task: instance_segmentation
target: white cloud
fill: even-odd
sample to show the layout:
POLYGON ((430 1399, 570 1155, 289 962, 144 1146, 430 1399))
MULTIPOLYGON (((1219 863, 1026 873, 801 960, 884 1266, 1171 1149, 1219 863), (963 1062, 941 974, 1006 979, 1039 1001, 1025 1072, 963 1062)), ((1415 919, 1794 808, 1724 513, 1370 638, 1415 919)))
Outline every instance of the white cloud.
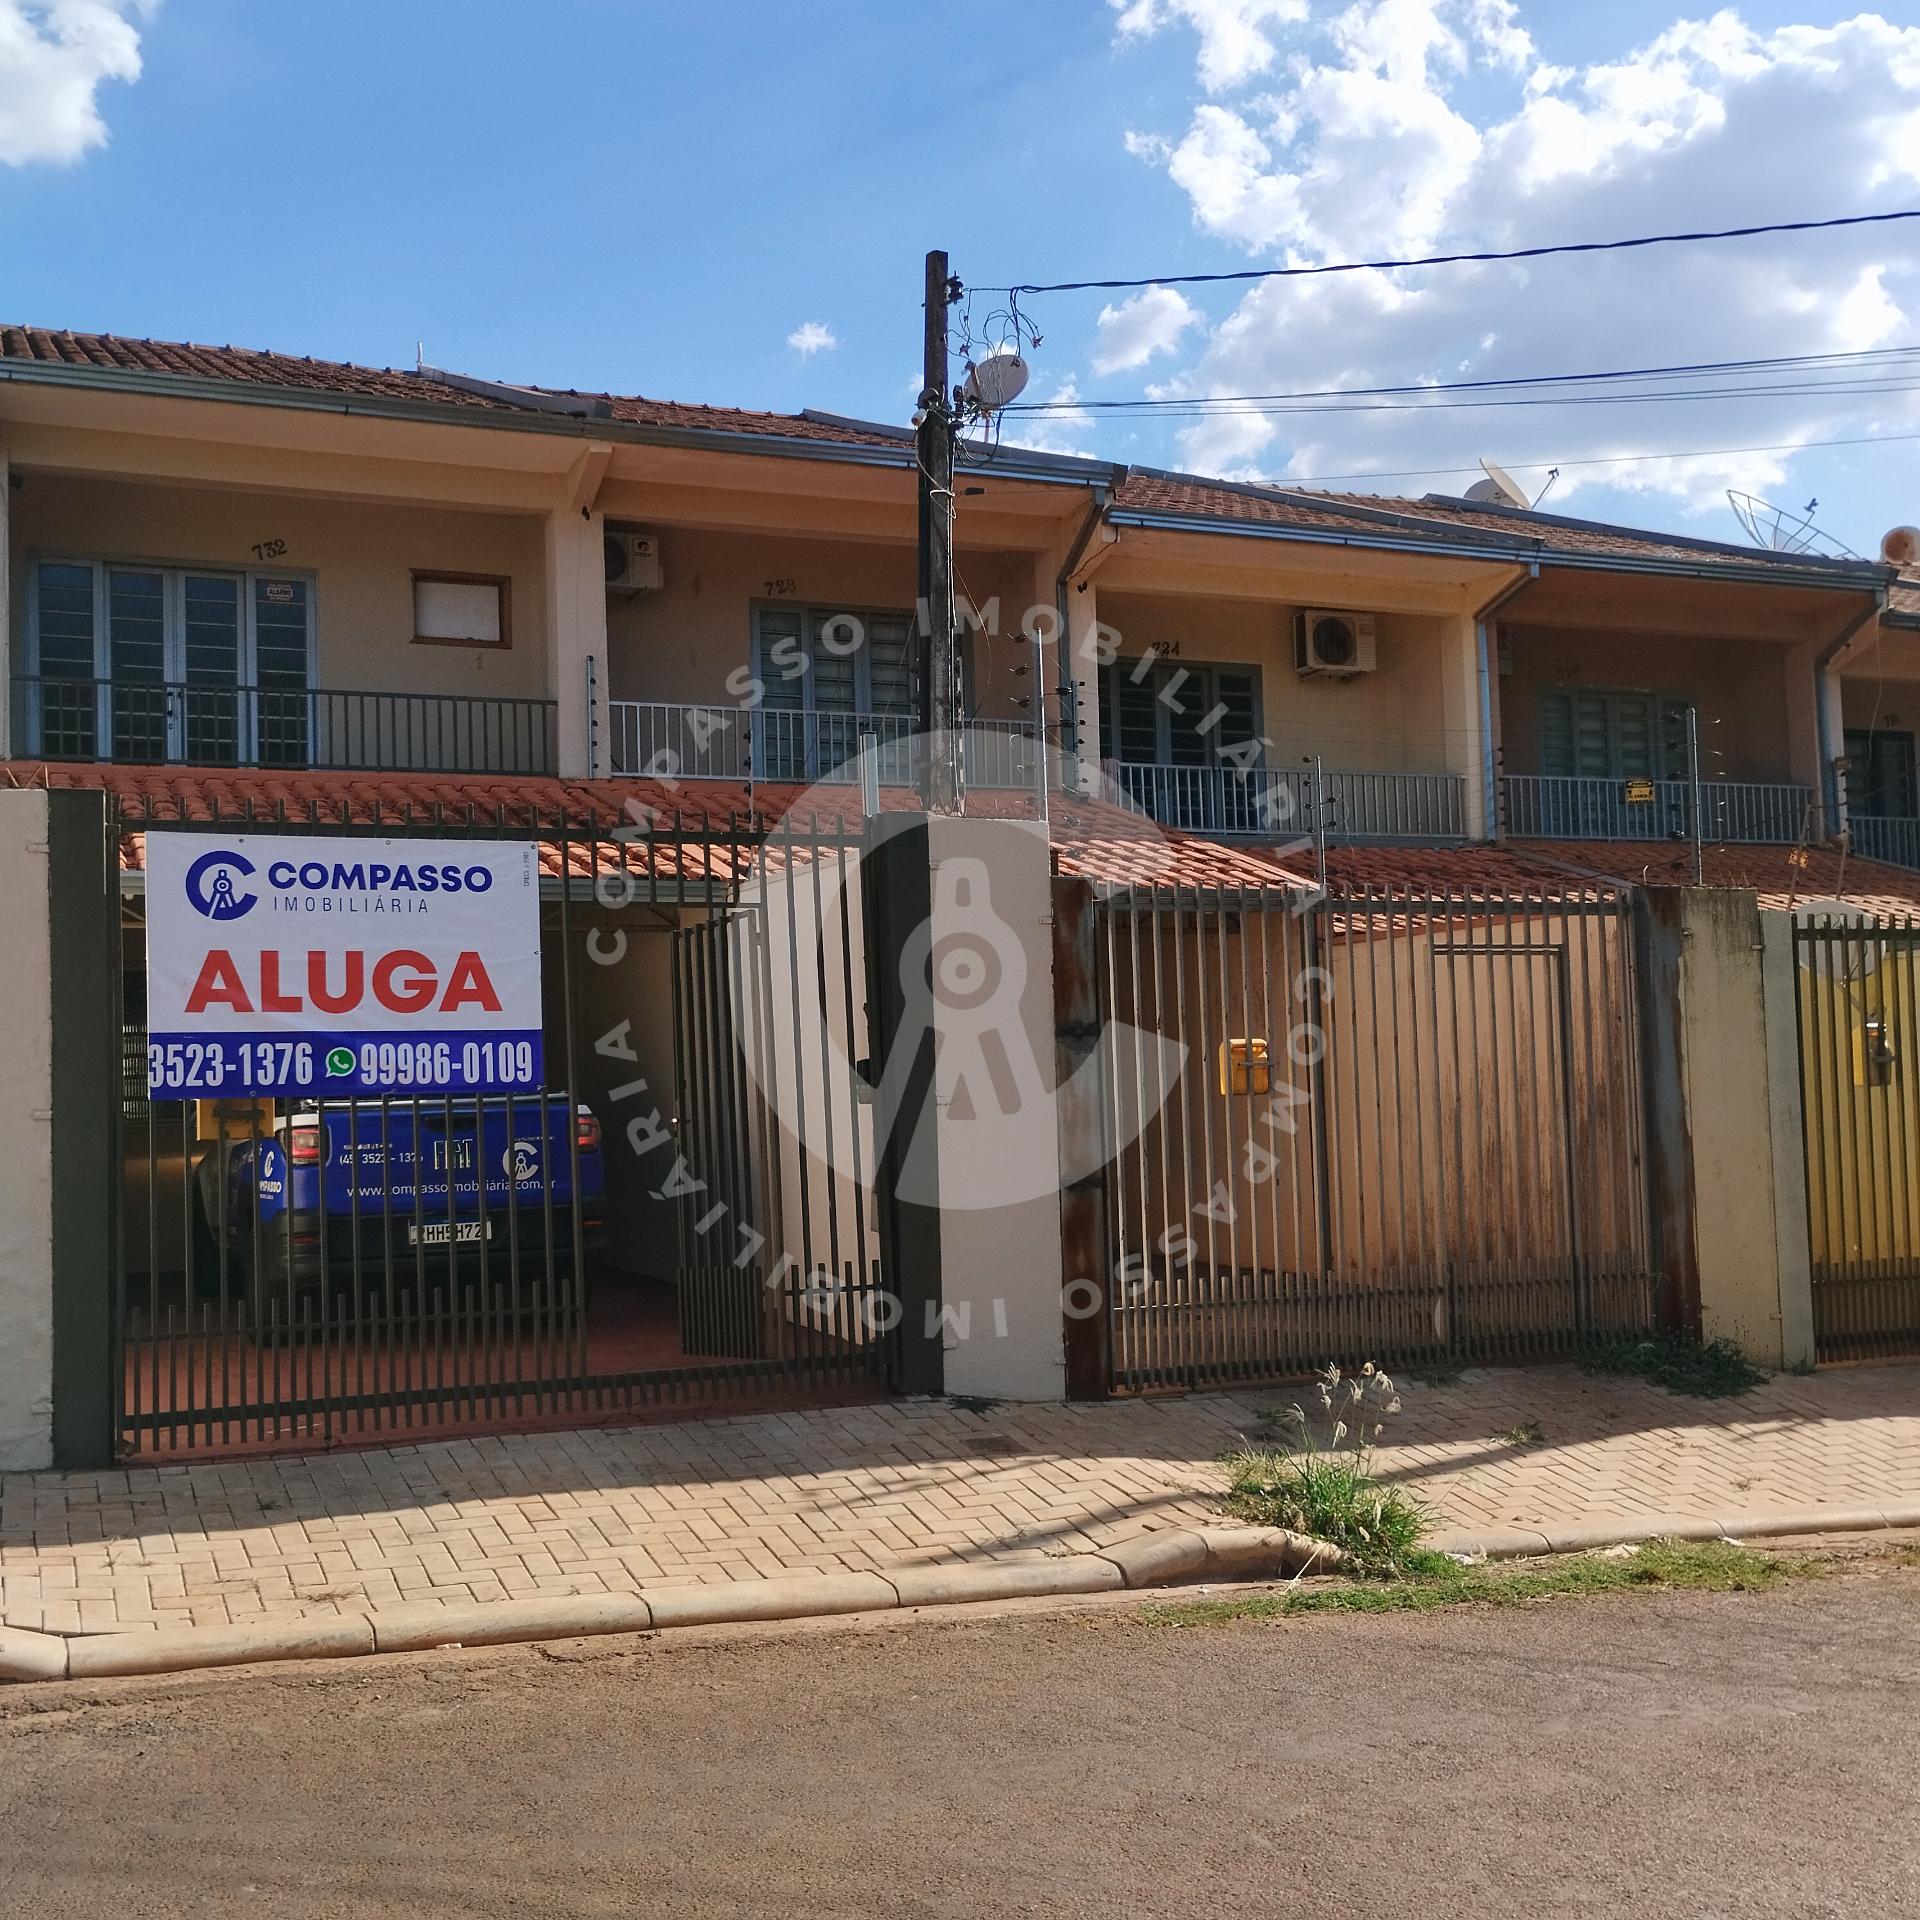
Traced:
POLYGON ((820 352, 834 350, 839 344, 838 337, 827 324, 815 321, 806 321, 787 336, 787 345, 802 356, 809 358, 820 352))
POLYGON ((97 107, 96 92, 103 80, 135 81, 142 71, 138 22, 154 12, 156 0, 0 0, 0 163, 17 166, 39 163, 69 164, 108 141, 108 131, 97 107))
POLYGON ((1022 399, 1028 404, 1044 401, 1052 410, 1044 414, 1018 413, 1004 417, 1003 442, 1037 451, 1082 455, 1089 453, 1092 418, 1085 408, 1077 404, 1080 398, 1077 377, 1068 373, 1050 390, 1030 391, 1022 399))
MULTIPOLYGON (((1834 25, 1755 30, 1731 9, 1678 24, 1583 67, 1545 65, 1526 26, 1553 20, 1542 0, 1363 0, 1314 8, 1311 20, 1146 0, 1122 11, 1122 32, 1138 39, 1186 25, 1197 33, 1195 96, 1184 128, 1130 132, 1127 148, 1185 192, 1196 228, 1260 264, 1310 264, 1884 211, 1913 204, 1920 181, 1920 31, 1867 13, 1834 25), (1265 39, 1265 54, 1223 58, 1221 15, 1265 39)), ((1889 227, 1505 264, 1265 282, 1244 294, 1165 390, 1195 396, 1457 379, 1869 348, 1920 338, 1920 266, 1909 229, 1889 227)), ((1513 466, 1675 447, 1736 447, 1920 428, 1911 397, 1826 395, 1667 404, 1206 418, 1182 433, 1182 458, 1206 470, 1279 477, 1460 466, 1484 451, 1513 466)), ((1786 459, 1756 454, 1566 469, 1554 500, 1599 482, 1715 505, 1723 487, 1779 485, 1786 459)), ((1095 366, 1115 327, 1103 313, 1095 366)))
POLYGON ((1277 52, 1269 28, 1304 21, 1308 14, 1307 0, 1108 0, 1120 17, 1117 28, 1123 40, 1150 37, 1176 20, 1190 25, 1199 36, 1198 72, 1208 91, 1226 91, 1271 68, 1277 52))
POLYGON ((1140 367, 1157 354, 1174 351, 1185 331, 1202 321, 1202 315, 1174 288, 1155 285, 1116 305, 1105 306, 1098 317, 1099 339, 1092 354, 1093 371, 1103 375, 1140 367))

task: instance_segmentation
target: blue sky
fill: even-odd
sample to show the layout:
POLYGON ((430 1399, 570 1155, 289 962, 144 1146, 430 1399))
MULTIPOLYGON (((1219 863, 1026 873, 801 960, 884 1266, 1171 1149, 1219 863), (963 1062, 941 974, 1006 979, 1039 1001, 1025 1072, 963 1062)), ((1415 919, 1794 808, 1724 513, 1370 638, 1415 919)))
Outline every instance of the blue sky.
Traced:
MULTIPOLYGON (((7 320, 263 346, 385 364, 432 363, 494 377, 903 419, 917 365, 920 255, 940 243, 977 282, 1181 272, 1920 205, 1920 29, 1892 5, 1833 36, 1852 9, 1752 4, 1681 30, 1674 4, 1544 5, 1491 0, 985 0, 956 12, 875 0, 833 7, 555 0, 536 10, 479 0, 271 7, 231 0, 63 0, 66 13, 0 0, 0 227, 7 320), (808 353, 788 341, 810 322, 834 340, 808 353)), ((1109 295, 1038 302, 1037 394, 1231 393, 1908 343, 1920 301, 1920 235, 1893 228, 1864 239, 1752 242, 1718 263, 1669 257, 1363 285, 1289 282, 1283 299, 1208 291, 1100 323, 1109 295)), ((1402 420, 1229 428, 1055 418, 1037 430, 1048 443, 1123 458, 1285 479, 1456 466, 1486 452, 1511 463, 1920 433, 1910 395, 1402 420)), ((1565 469, 1553 505, 1727 536, 1726 484, 1822 502, 1821 520, 1858 547, 1920 512, 1912 443, 1565 469)), ((1379 480, 1404 491, 1461 486, 1465 476, 1379 480)))

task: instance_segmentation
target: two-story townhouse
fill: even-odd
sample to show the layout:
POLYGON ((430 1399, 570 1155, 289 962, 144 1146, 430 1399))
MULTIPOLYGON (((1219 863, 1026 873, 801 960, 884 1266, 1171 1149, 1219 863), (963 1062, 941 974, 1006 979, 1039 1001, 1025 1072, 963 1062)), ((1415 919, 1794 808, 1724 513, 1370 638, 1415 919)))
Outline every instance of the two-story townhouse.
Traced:
MULTIPOLYGON (((623 909, 594 897, 599 852, 549 846, 550 913, 620 924, 620 967, 555 971, 549 1024, 567 1029, 570 1088, 612 1129, 628 1088, 652 1086, 662 1128, 694 1025, 732 1019, 676 940, 711 922, 728 823, 792 805, 858 823, 860 756, 894 806, 911 804, 921 694, 915 450, 907 430, 817 414, 774 414, 518 387, 442 373, 368 369, 268 353, 0 328, 0 666, 9 785, 104 788, 154 819, 406 822, 465 807, 522 833, 618 818, 629 800, 694 823, 707 840, 623 909)), ((1897 689, 1920 619, 1890 567, 1777 554, 1463 501, 1314 494, 1003 448, 960 466, 956 506, 970 793, 980 808, 1045 809, 1059 868, 1120 885, 1156 860, 1187 884, 1304 887, 1320 862, 1377 883, 1490 889, 1575 871, 1744 883, 1781 899, 1835 894, 1920 905, 1920 878, 1860 855, 1903 856, 1898 831, 1839 844, 1845 821, 1911 813, 1897 689), (1116 797, 1169 831, 1162 847, 1124 827, 1116 797)), ((191 1108, 162 1127, 140 1082, 141 844, 126 836, 124 950, 127 1057, 123 1267, 139 1281, 150 1359, 192 1264, 191 1170, 219 1116, 191 1108)), ((609 1176, 617 1263, 663 1285, 686 1256, 686 1226, 650 1171, 609 1176)), ((596 1378, 632 1380, 726 1346, 665 1305, 593 1334, 596 1378)), ((853 1043, 861 1018, 846 982, 857 936, 844 925, 833 988, 853 1043)), ((821 1126, 858 1133, 849 1084, 821 1126)))
MULTIPOLYGON (((0 332, 0 419, 6 467, 4 638, 7 742, 18 761, 588 776, 672 768, 682 780, 804 781, 836 768, 865 736, 892 777, 916 717, 914 472, 907 431, 840 419, 534 391, 427 371, 375 371, 272 354, 10 329, 0 332)), ((1347 839, 1661 843, 1700 835, 1711 844, 1826 845, 1852 810, 1873 822, 1911 820, 1917 797, 1898 688, 1912 674, 1913 590, 1880 565, 1774 553, 1460 500, 1312 494, 1007 450, 965 469, 957 520, 961 590, 981 617, 964 641, 975 785, 1027 782, 1033 731, 1107 772, 1150 815, 1191 832, 1347 839), (1050 649, 1046 609, 1065 609, 1069 647, 1050 649)), ((1920 856, 1905 828, 1872 826, 1856 852, 1920 856)))

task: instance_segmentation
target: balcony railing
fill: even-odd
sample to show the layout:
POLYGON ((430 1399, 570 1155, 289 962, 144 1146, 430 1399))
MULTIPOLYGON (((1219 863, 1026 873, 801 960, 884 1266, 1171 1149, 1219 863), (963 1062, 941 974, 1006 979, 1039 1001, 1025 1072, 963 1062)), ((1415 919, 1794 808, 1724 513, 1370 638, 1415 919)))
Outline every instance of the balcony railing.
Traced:
POLYGON ((1452 840, 1466 837, 1465 782, 1459 775, 1325 771, 1316 790, 1312 769, 1237 769, 1223 766, 1195 767, 1108 761, 1105 775, 1137 806, 1157 823, 1188 832, 1286 839, 1305 837, 1322 823, 1330 837, 1346 840, 1452 840))
MULTIPOLYGON (((609 703, 610 766, 615 774, 667 776, 681 780, 857 783, 862 751, 874 752, 882 785, 913 786, 921 778, 923 751, 914 720, 900 716, 613 701, 609 703)), ((1034 727, 1026 722, 971 722, 961 735, 967 783, 980 788, 1032 789, 1044 777, 1044 756, 1034 727)))
POLYGON ((557 770, 556 703, 540 699, 99 680, 42 676, 13 681, 12 731, 14 756, 69 761, 346 771, 408 771, 549 774, 557 770))
MULTIPOLYGON (((1693 786, 1685 780, 1639 781, 1600 777, 1508 776, 1503 780, 1506 831, 1511 837, 1610 840, 1692 839, 1693 835, 1693 786)), ((1798 785, 1707 780, 1700 782, 1701 837, 1712 842, 1793 843, 1813 835, 1811 790, 1798 785)))
POLYGON ((1920 819, 1868 815, 1855 812, 1849 815, 1852 849, 1859 856, 1913 869, 1920 869, 1920 819))

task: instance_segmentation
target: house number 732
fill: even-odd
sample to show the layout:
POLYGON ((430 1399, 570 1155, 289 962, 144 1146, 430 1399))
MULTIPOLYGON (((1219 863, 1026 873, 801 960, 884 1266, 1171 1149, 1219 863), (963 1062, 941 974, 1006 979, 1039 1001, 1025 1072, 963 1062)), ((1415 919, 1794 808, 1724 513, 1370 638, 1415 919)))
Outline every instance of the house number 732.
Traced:
POLYGON ((288 549, 288 542, 284 539, 270 539, 254 545, 251 550, 256 558, 262 560, 274 560, 284 557, 288 549))

